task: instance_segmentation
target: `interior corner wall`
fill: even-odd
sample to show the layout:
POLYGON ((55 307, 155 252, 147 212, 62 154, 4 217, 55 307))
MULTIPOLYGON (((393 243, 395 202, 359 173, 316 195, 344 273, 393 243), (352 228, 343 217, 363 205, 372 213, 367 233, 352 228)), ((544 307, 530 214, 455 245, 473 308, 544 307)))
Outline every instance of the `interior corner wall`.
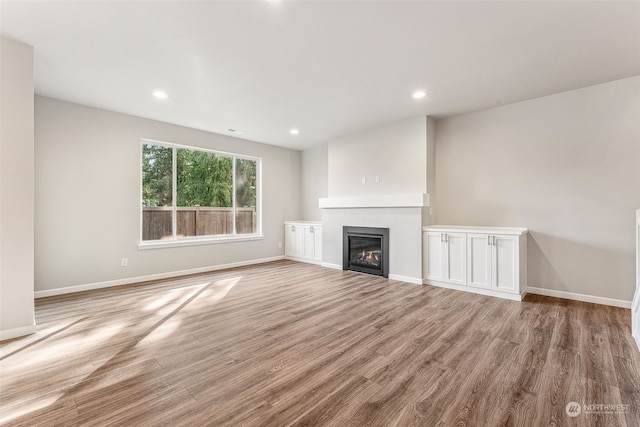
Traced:
POLYGON ((421 116, 334 138, 328 141, 328 197, 405 194, 410 193, 427 193, 427 123, 425 116, 421 116), (375 176, 379 176, 379 182, 376 182, 375 176), (365 182, 361 182, 364 176, 365 182))
POLYGON ((0 46, 0 237, 0 340, 7 339, 35 332, 34 313, 34 115, 34 80, 33 75, 34 53, 32 47, 18 42, 2 38, 0 46))
POLYGON ((37 96, 35 102, 35 199, 36 203, 35 290, 44 293, 72 287, 136 281, 140 278, 197 270, 201 271, 221 266, 282 257, 285 251, 278 244, 284 241, 284 220, 300 218, 301 152, 297 151, 75 104, 49 98, 37 96), (253 156, 262 158, 262 210, 264 239, 168 248, 138 249, 140 230, 140 138, 145 138, 253 156), (128 258, 128 267, 121 267, 121 258, 128 258))
POLYGON ((319 206, 319 198, 324 198, 328 196, 328 156, 328 148, 326 143, 322 145, 302 151, 302 188, 301 192, 302 210, 302 218, 290 218, 293 220, 300 219, 310 221, 322 221, 322 212, 319 206))
POLYGON ((631 302, 635 285, 634 236, 635 211, 640 207, 640 76, 629 78, 470 114, 439 120, 436 129, 436 221, 445 224, 528 227, 528 285, 532 287, 631 302))
POLYGON ((436 177, 436 167, 435 144, 436 120, 432 117, 427 116, 426 119, 426 178, 427 182, 426 191, 429 195, 430 199, 430 207, 422 207, 422 225, 433 225, 435 217, 435 208, 434 203, 436 199, 436 185, 435 181, 436 177))

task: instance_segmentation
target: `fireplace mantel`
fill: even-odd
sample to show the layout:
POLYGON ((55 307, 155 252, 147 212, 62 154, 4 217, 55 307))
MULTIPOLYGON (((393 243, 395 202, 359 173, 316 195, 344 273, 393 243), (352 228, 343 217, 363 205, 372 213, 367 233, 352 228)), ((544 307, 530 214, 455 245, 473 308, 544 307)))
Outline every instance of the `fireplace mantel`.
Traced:
POLYGON ((430 198, 428 193, 410 193, 408 194, 386 195, 352 196, 350 197, 332 197, 319 199, 319 208, 325 209, 371 208, 406 207, 430 207, 430 198))

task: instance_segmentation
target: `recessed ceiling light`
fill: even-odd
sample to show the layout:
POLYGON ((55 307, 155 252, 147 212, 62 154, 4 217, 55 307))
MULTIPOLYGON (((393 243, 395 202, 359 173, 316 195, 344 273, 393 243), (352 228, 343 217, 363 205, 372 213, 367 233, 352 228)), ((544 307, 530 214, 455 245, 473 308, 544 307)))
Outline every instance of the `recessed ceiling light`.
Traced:
POLYGON ((412 95, 413 98, 418 99, 425 97, 426 93, 423 91, 420 90, 415 92, 412 95))
POLYGON ((295 129, 291 129, 290 132, 293 135, 297 135, 299 134, 299 130, 294 128, 295 129))
POLYGON ((243 131, 241 131, 237 129, 231 128, 227 128, 227 131, 233 133, 239 134, 243 134, 243 131))
POLYGON ((168 97, 167 93, 161 90, 157 90, 153 92, 153 96, 158 99, 165 99, 168 97))

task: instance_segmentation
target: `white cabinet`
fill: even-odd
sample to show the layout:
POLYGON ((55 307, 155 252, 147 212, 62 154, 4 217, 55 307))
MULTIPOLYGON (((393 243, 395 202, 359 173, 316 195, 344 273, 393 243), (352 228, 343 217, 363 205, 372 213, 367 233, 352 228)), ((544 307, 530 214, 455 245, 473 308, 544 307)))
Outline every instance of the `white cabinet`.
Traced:
POLYGON ((465 285, 466 279, 466 235, 463 233, 447 233, 435 231, 425 232, 423 237, 424 241, 426 266, 426 276, 428 280, 444 281, 450 283, 461 285, 465 285))
POLYGON ((302 222, 285 222, 285 256, 288 258, 308 262, 314 262, 319 263, 322 259, 322 227, 320 223, 302 222))
POLYGON ((526 292, 527 281, 526 274, 526 241, 528 230, 524 228, 491 227, 439 226, 424 227, 423 237, 424 247, 425 284, 428 284, 517 300, 521 300, 526 292))
POLYGON ((519 240, 517 236, 490 234, 467 234, 468 258, 468 285, 480 288, 491 289, 502 292, 519 293, 519 282, 520 278, 519 271, 520 264, 519 259, 519 240))
POLYGON ((295 249, 296 251, 296 229, 295 225, 291 224, 285 224, 285 256, 290 257, 296 257, 295 249))
POLYGON ((489 235, 483 234, 479 234, 469 233, 467 237, 468 267, 468 285, 479 288, 491 289, 491 251, 489 235))
POLYGON ((302 227, 304 236, 303 239, 303 245, 304 249, 302 253, 298 256, 316 261, 322 261, 322 227, 316 224, 317 225, 306 225, 302 227))
POLYGON ((322 227, 320 226, 314 226, 314 255, 313 259, 318 262, 322 262, 322 227))

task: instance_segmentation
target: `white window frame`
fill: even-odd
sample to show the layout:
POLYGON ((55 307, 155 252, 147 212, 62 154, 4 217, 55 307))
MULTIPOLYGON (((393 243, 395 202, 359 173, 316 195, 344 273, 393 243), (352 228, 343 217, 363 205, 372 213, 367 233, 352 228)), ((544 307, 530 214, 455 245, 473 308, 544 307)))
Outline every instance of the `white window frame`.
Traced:
POLYGON ((139 234, 138 245, 139 249, 148 249, 226 243, 233 242, 261 240, 264 238, 262 231, 262 158, 209 149, 201 147, 178 144, 150 139, 142 138, 139 145, 139 166, 140 170, 139 181, 139 234), (233 170, 232 174, 233 188, 232 208, 233 234, 199 236, 177 237, 177 208, 176 204, 177 196, 177 149, 183 149, 194 150, 232 157, 233 161, 233 170), (142 197, 143 175, 142 160, 143 162, 142 148, 145 144, 165 147, 173 149, 172 192, 172 239, 160 240, 143 240, 143 213, 144 209, 142 197), (252 234, 236 234, 236 197, 235 178, 236 159, 244 159, 256 162, 256 232, 252 234))

